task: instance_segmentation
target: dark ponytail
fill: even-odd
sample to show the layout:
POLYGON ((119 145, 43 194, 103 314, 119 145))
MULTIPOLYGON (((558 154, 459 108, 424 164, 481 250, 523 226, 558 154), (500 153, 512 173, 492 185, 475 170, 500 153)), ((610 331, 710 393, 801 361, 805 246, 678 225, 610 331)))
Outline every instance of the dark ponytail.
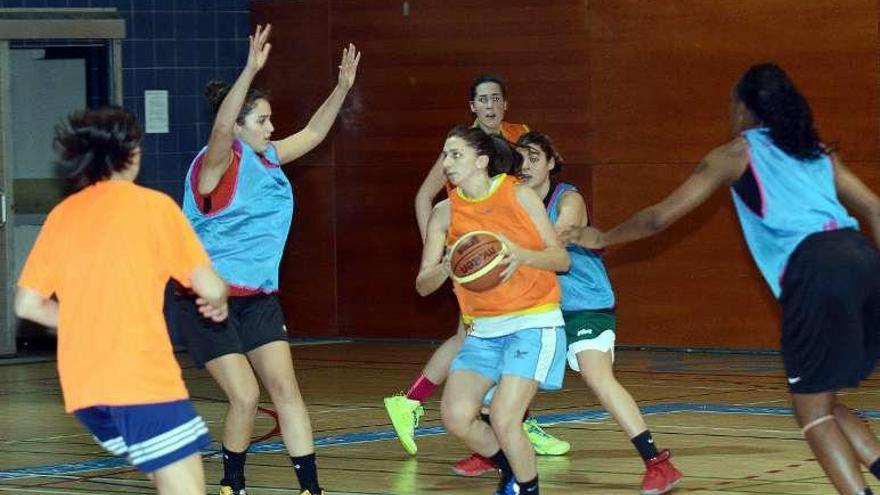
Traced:
POLYGON ((803 160, 814 160, 826 154, 814 125, 812 112, 806 100, 796 88, 784 70, 774 64, 761 64, 753 66, 746 71, 737 83, 735 91, 737 97, 769 131, 769 135, 774 144, 790 156, 803 160))
POLYGON ((488 173, 490 177, 503 173, 514 176, 518 176, 522 166, 522 157, 507 140, 499 136, 486 134, 480 127, 457 126, 448 133, 447 137, 457 137, 465 141, 476 151, 477 155, 484 155, 489 158, 488 173))

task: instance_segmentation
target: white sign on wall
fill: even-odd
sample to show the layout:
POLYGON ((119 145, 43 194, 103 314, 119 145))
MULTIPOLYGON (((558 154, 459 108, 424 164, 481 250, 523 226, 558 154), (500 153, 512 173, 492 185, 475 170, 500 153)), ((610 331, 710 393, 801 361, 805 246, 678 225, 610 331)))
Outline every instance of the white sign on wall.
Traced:
POLYGON ((144 94, 145 116, 145 128, 146 133, 169 133, 169 127, 168 90, 145 90, 144 94))

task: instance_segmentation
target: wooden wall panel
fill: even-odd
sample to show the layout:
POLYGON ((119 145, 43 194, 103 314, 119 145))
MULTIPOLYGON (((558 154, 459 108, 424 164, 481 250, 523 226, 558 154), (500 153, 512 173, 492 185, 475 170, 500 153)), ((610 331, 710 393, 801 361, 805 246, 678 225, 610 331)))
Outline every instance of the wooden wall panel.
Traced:
MULTIPOLYGON (((421 248, 412 212, 413 195, 452 125, 468 122, 467 89, 473 77, 493 72, 508 80, 509 119, 551 134, 568 162, 564 178, 577 184, 588 197, 599 227, 608 227, 663 196, 685 178, 702 155, 727 139, 727 100, 736 77, 752 63, 773 60, 787 68, 812 104, 820 131, 873 187, 880 191, 878 108, 878 2, 866 0, 773 0, 644 2, 637 0, 608 0, 541 2, 526 0, 430 0, 405 2, 345 0, 254 0, 253 20, 275 23, 272 59, 259 81, 272 88, 277 136, 299 129, 334 85, 340 49, 351 40, 364 52, 358 80, 328 140, 291 169, 298 193, 297 223, 285 256, 283 301, 296 334, 378 337, 446 337, 454 327, 456 307, 449 291, 422 299, 412 290, 421 248)), ((607 260, 619 299, 621 343, 669 346, 777 347, 778 309, 748 255, 726 191, 721 191, 701 209, 655 239, 610 250, 607 260)))
POLYGON ((336 247, 335 224, 335 171, 334 167, 310 166, 294 166, 286 171, 293 185, 296 198, 295 215, 281 267, 281 284, 280 297, 290 334, 294 336, 338 336, 336 247))
POLYGON ((695 162, 711 147, 723 142, 727 136, 727 101, 736 78, 751 64, 774 60, 785 68, 811 101, 820 129, 829 141, 836 141, 853 159, 875 160, 878 152, 877 99, 877 3, 873 0, 738 0, 685 0, 647 3, 639 0, 605 0, 589 2, 592 96, 590 148, 593 161, 607 163, 695 162))
POLYGON ((457 309, 449 291, 422 300, 413 290, 421 249, 412 207, 415 190, 442 148, 444 136, 453 125, 471 122, 467 92, 472 79, 483 73, 494 73, 508 80, 509 121, 522 122, 553 135, 570 164, 569 169, 589 187, 585 133, 587 128, 586 107, 589 81, 585 3, 567 0, 540 7, 532 1, 413 1, 406 16, 399 1, 315 0, 296 2, 254 1, 253 23, 271 21, 274 25, 272 57, 259 81, 272 89, 276 136, 299 129, 335 81, 338 51, 351 40, 364 54, 356 83, 326 144, 294 165, 294 177, 303 168, 328 166, 334 169, 333 181, 321 175, 315 184, 329 185, 334 219, 306 214, 303 178, 297 178, 299 208, 296 226, 285 257, 284 304, 290 315, 315 306, 322 308, 320 317, 287 318, 296 325, 295 334, 333 334, 379 337, 446 337, 454 328, 457 309), (304 281, 313 280, 317 269, 304 254, 311 239, 335 239, 335 284, 336 323, 322 315, 331 304, 318 300, 320 294, 330 295, 329 284, 316 295, 304 281))
MULTIPOLYGON (((806 2, 749 0, 736 2, 694 0, 646 3, 633 0, 590 2, 591 106, 589 148, 593 169, 594 208, 599 226, 608 228, 665 195, 681 182, 705 153, 728 139, 727 101, 736 78, 751 64, 772 60, 786 68, 812 104, 820 132, 850 160, 869 160, 859 168, 877 168, 878 134, 877 3, 873 1, 820 1, 806 2)), ((746 250, 727 190, 723 190, 699 210, 657 238, 610 250, 607 261, 620 302, 621 343, 695 347, 700 346, 778 348, 778 307, 746 250)))
POLYGON ((412 200, 422 173, 421 169, 390 166, 337 166, 337 235, 339 323, 341 334, 350 336, 385 337, 440 338, 451 335, 456 324, 457 308, 449 285, 427 298, 419 297, 414 288, 421 255, 421 242, 414 220, 412 200))

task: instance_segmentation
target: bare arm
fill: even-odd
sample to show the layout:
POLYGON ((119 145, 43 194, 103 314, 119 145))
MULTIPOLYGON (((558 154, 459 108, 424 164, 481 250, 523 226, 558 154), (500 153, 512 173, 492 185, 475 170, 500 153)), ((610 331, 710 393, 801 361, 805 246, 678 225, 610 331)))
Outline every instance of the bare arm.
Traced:
POLYGON ((235 137, 234 128, 248 91, 255 76, 265 65, 271 46, 267 41, 272 25, 267 25, 265 29, 258 25, 255 34, 250 37, 250 46, 247 64, 223 100, 217 112, 208 143, 207 148, 198 177, 197 189, 200 194, 209 194, 215 189, 230 164, 232 156, 231 148, 235 137))
POLYGON ((426 233, 428 221, 432 211, 434 199, 443 188, 446 183, 446 179, 442 166, 444 155, 441 153, 420 186, 415 198, 415 213, 420 233, 424 242, 426 238, 426 233))
POLYGON ((831 156, 834 167, 835 176, 835 186, 841 201, 851 208, 867 221, 876 244, 880 247, 880 198, 869 189, 849 168, 845 166, 836 154, 831 156))
POLYGON ((203 298, 210 303, 219 306, 226 302, 228 295, 228 286, 224 280, 209 266, 202 266, 194 270, 190 276, 193 291, 199 296, 203 298))
POLYGON ((33 321, 45 326, 53 328, 57 327, 58 323, 58 312, 59 308, 57 300, 50 298, 45 298, 37 292, 31 289, 24 287, 19 287, 15 295, 14 307, 16 316, 20 318, 33 321))
POLYGON ((550 222, 543 204, 536 192, 526 185, 517 185, 516 190, 517 200, 526 211, 534 224, 545 246, 543 250, 530 250, 520 247, 505 239, 509 253, 505 262, 510 266, 501 274, 506 278, 510 277, 520 264, 543 270, 558 272, 564 272, 569 269, 570 261, 567 251, 562 246, 550 222))
POLYGON ((330 130, 355 79, 360 56, 353 44, 349 44, 344 50, 340 64, 338 82, 329 96, 316 111, 303 129, 281 140, 274 143, 278 152, 280 164, 286 164, 306 154, 322 142, 330 130))
POLYGON ((449 270, 448 263, 444 255, 446 238, 450 215, 448 201, 443 201, 434 208, 428 221, 427 234, 423 248, 422 259, 419 273, 416 280, 416 290, 422 296, 428 295, 440 288, 449 276, 449 270))
POLYGON ((744 171, 748 163, 745 147, 745 142, 735 141, 714 150, 701 161, 689 178, 662 201, 642 210, 612 229, 604 233, 588 227, 573 227, 559 233, 564 241, 576 243, 590 249, 599 249, 609 246, 641 239, 661 232, 706 201, 720 186, 732 184, 744 171))
POLYGON ((555 226, 558 231, 573 226, 586 226, 589 222, 586 205, 582 196, 579 192, 573 191, 569 191, 564 194, 560 200, 558 209, 559 213, 555 226))

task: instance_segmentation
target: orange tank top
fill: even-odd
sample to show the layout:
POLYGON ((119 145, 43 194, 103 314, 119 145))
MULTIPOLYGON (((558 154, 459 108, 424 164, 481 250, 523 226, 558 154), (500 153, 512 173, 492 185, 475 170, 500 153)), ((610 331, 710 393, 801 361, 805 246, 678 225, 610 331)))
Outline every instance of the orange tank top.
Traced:
POLYGON ((512 143, 516 143, 521 136, 529 132, 529 128, 524 124, 516 124, 502 121, 501 126, 501 133, 504 138, 512 143))
MULTIPOLYGON (((502 174, 494 177, 490 191, 485 197, 474 199, 466 198, 459 187, 450 191, 450 222, 445 240, 450 247, 462 236, 471 231, 482 230, 500 233, 519 246, 531 250, 543 250, 545 245, 537 229, 526 211, 517 200, 515 188, 518 182, 515 178, 502 174)), ((561 293, 555 273, 521 265, 508 280, 485 292, 473 292, 455 283, 455 293, 465 319, 547 311, 559 306, 561 293)))

